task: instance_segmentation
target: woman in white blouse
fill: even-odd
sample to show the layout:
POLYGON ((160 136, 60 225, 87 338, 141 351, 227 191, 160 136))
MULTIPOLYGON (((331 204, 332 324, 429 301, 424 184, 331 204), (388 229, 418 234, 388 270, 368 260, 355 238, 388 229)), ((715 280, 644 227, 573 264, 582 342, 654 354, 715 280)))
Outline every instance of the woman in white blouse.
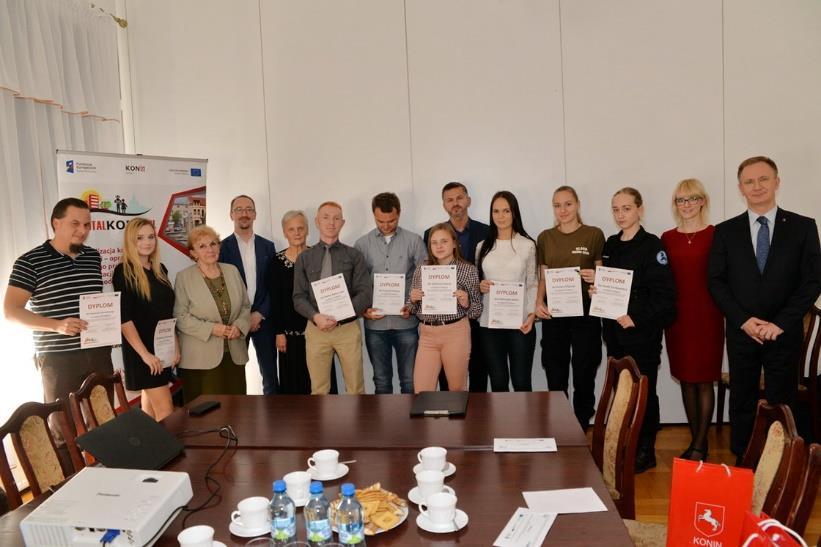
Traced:
POLYGON ((493 196, 490 209, 491 221, 487 238, 478 244, 476 250, 476 264, 480 280, 480 290, 483 295, 483 312, 480 319, 481 335, 481 349, 488 365, 492 391, 508 391, 510 381, 515 391, 532 391, 531 375, 536 336, 533 326, 535 319, 534 310, 538 279, 536 264, 536 244, 524 229, 517 200, 510 191, 500 191, 493 196), (492 285, 503 282, 521 284, 515 288, 523 297, 523 310, 519 328, 499 328, 494 326, 495 321, 491 319, 490 294, 492 285))

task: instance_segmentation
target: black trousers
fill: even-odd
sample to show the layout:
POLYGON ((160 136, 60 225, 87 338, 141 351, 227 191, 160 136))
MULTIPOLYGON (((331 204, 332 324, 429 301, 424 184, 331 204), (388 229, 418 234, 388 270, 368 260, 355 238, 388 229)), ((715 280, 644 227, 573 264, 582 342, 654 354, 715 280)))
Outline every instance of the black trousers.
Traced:
MULTIPOLYGON (((661 330, 655 335, 651 335, 640 340, 626 341, 616 336, 608 337, 607 344, 608 355, 618 359, 628 356, 633 357, 641 373, 648 378, 648 396, 645 414, 639 437, 639 446, 653 449, 657 432, 660 425, 660 418, 659 399, 657 395, 657 382, 661 351, 661 330)), ((622 329, 616 323, 615 328, 622 329)))
POLYGON ((792 407, 794 414, 797 392, 797 383, 802 334, 797 328, 783 333, 775 341, 759 344, 742 332, 737 333, 728 331, 727 344, 730 378, 729 412, 731 431, 731 451, 738 456, 743 455, 749 442, 752 431, 759 394, 759 381, 762 369, 764 373, 765 393, 766 400, 771 404, 786 404, 792 407))
POLYGON ((547 383, 549 391, 563 391, 567 396, 569 381, 569 372, 572 365, 573 389, 573 406, 574 412, 582 428, 586 429, 595 411, 595 378, 602 359, 601 340, 601 320, 597 317, 583 316, 575 317, 558 318, 542 321, 541 362, 546 374, 547 383))
POLYGON ((509 383, 512 383, 514 391, 532 391, 532 367, 536 336, 535 328, 525 335, 519 329, 502 329, 480 328, 481 340, 480 348, 488 367, 492 392, 509 391, 509 383))
MULTIPOLYGON (((489 373, 485 359, 479 348, 481 348, 481 328, 476 320, 470 319, 469 322, 471 330, 471 352, 469 360, 468 370, 469 392, 487 392, 488 386, 489 373)), ((448 386, 446 377, 443 369, 439 375, 439 387, 441 391, 448 391, 448 386)))

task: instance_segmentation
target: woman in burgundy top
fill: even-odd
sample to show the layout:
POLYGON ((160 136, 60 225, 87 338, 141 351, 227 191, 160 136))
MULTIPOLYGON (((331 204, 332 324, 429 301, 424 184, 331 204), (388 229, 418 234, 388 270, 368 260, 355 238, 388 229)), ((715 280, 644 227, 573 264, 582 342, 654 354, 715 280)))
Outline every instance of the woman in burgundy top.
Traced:
POLYGON ((707 261, 715 227, 707 223, 709 198, 701 182, 695 179, 687 179, 678 183, 673 194, 672 207, 677 227, 664 233, 661 239, 667 251, 676 286, 676 306, 678 313, 675 322, 665 331, 666 345, 672 374, 680 383, 684 405, 692 436, 691 444, 681 457, 693 460, 707 460, 707 433, 712 420, 715 398, 713 383, 720 379, 724 344, 724 318, 707 290, 707 261))

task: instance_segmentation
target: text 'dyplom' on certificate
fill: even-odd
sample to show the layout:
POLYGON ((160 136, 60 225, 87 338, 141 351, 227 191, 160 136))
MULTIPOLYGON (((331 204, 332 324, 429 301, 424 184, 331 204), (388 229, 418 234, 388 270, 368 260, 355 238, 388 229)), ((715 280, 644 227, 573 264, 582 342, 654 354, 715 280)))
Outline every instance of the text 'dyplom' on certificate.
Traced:
POLYGON ((457 288, 457 265, 432 265, 430 266, 422 266, 421 277, 421 282, 423 294, 421 313, 429 315, 455 315, 457 311, 457 300, 454 294, 457 288))
POLYGON ((595 280, 596 291, 591 300, 590 315, 614 320, 627 314, 634 271, 617 268, 612 268, 597 266, 595 280))
POLYGON ((545 284, 547 299, 547 305, 551 316, 556 318, 565 317, 575 317, 584 315, 583 305, 582 284, 579 267, 569 267, 565 268, 559 268, 545 269, 545 284))
POLYGON ((79 295, 79 318, 87 322, 87 328, 80 333, 82 349, 122 344, 120 305, 120 291, 79 295))
POLYGON ((488 313, 488 328, 499 329, 518 329, 523 325, 525 287, 524 283, 512 282, 500 282, 494 281, 490 288, 488 295, 489 308, 488 313))
POLYGON ((321 314, 333 317, 337 322, 355 316, 355 314, 345 280, 342 273, 327 277, 311 283, 313 292, 316 300, 319 311, 321 314))
POLYGON ((401 315, 405 302, 405 274, 387 274, 375 273, 374 278, 372 307, 379 310, 384 315, 401 315))

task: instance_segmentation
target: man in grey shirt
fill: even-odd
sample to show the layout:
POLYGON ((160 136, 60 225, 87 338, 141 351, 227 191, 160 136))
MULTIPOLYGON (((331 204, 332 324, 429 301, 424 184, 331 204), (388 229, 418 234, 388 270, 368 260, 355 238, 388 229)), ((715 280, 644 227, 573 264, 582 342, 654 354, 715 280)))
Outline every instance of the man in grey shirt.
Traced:
POLYGON ((294 268, 294 287, 293 298, 295 311, 309 320, 305 330, 307 366, 311 379, 312 394, 327 394, 330 389, 331 360, 335 352, 339 358, 348 395, 364 393, 361 327, 357 319, 371 303, 372 294, 370 280, 364 258, 359 251, 340 242, 339 235, 345 222, 341 206, 334 202, 324 202, 318 208, 315 223, 320 234, 319 243, 300 254, 294 268), (320 313, 311 283, 338 274, 343 275, 355 315, 338 321, 334 317, 320 313))
MULTIPOLYGON (((354 246, 364 255, 371 278, 375 274, 404 274, 404 301, 407 301, 411 281, 416 267, 427 259, 427 250, 420 236, 398 226, 401 209, 399 198, 394 193, 380 193, 373 198, 372 207, 376 228, 360 238, 354 246)), ((410 316, 406 308, 402 308, 402 315, 386 315, 383 310, 371 307, 364 311, 365 343, 373 369, 373 378, 376 394, 389 394, 393 392, 393 352, 396 352, 398 374, 401 393, 413 393, 413 370, 418 340, 418 319, 414 316, 410 316)))

